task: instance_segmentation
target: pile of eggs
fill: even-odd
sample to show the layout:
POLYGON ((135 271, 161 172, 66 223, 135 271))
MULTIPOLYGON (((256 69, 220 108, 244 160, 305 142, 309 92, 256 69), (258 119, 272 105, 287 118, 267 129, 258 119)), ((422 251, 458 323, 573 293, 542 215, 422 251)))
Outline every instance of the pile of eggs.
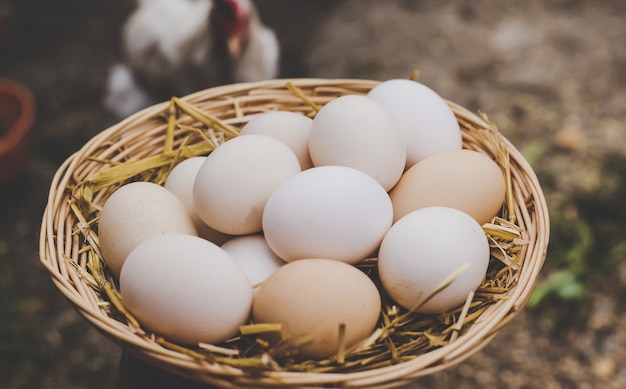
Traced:
POLYGON ((419 82, 397 79, 380 83, 366 95, 346 95, 332 99, 312 119, 296 112, 272 111, 256 115, 241 130, 240 135, 223 143, 207 156, 186 159, 174 167, 163 186, 148 182, 131 182, 114 191, 102 208, 99 223, 99 242, 103 260, 118 278, 125 305, 146 328, 181 344, 218 343, 237 335, 241 324, 252 323, 282 323, 283 336, 311 335, 316 341, 301 348, 302 357, 322 358, 337 352, 340 323, 344 325, 346 348, 368 337, 378 323, 381 307, 381 289, 356 265, 367 258, 376 257, 381 287, 399 306, 422 313, 440 313, 459 306, 484 280, 489 260, 489 245, 481 225, 498 214, 504 201, 504 180, 500 167, 486 155, 462 148, 461 129, 452 111, 439 95, 419 82), (463 266, 467 269, 447 287, 421 305, 422 300, 446 278, 463 266))

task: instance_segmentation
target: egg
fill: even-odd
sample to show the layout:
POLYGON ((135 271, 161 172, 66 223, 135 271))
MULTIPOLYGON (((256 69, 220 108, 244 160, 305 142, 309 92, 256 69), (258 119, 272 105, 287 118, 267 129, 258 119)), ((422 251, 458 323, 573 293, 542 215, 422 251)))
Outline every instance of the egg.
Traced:
POLYGON ((345 95, 332 100, 322 107, 313 120, 309 138, 309 150, 313 164, 317 166, 338 165, 351 167, 366 173, 377 181, 388 191, 396 184, 404 169, 406 161, 406 142, 400 126, 387 109, 377 102, 364 96, 356 95, 345 95))
MULTIPOLYGON (((233 237, 221 246, 242 268, 250 280, 253 286, 257 286, 267 279, 272 273, 286 263, 273 252, 267 243, 262 233, 233 237)), ((259 290, 256 287, 255 291, 259 290)))
POLYGON ((282 323, 284 335, 292 339, 302 336, 312 336, 313 342, 302 347, 299 357, 306 358, 324 358, 338 351, 339 345, 339 324, 345 324, 345 347, 348 348, 369 336, 377 324, 381 307, 380 295, 376 286, 371 279, 356 267, 337 261, 325 259, 302 259, 285 265, 279 269, 266 280, 254 298, 252 314, 254 323, 282 323))
POLYGON ((476 151, 463 149, 441 153, 425 159, 414 165, 405 172, 395 187, 389 193, 394 209, 394 222, 414 210, 430 206, 445 206, 455 208, 465 212, 475 218, 477 222, 481 225, 489 221, 500 212, 505 196, 505 183, 502 171, 498 164, 489 157, 476 151))
POLYGON ((105 202, 101 211, 98 225, 99 245, 104 262, 117 277, 126 258, 135 247, 148 238, 156 235, 168 233, 179 233, 193 235, 197 235, 197 230, 193 221, 189 215, 185 206, 178 197, 163 187, 152 182, 133 182, 122 186, 113 192, 105 202))
POLYGON ((429 207, 411 212, 396 222, 384 237, 379 250, 378 269, 382 286, 392 299, 405 308, 420 313, 442 313, 458 306, 465 302, 469 293, 477 289, 485 277, 490 257, 489 245, 485 234, 481 227, 472 217, 461 211, 446 207, 429 207), (418 306, 420 302, 448 277, 465 266, 469 267, 448 286, 423 304, 418 306))
POLYGON ((197 173, 193 189, 194 206, 201 219, 212 228, 223 233, 233 235, 244 235, 259 232, 262 228, 262 215, 265 203, 273 191, 285 180, 301 171, 299 161, 291 149, 284 143, 268 135, 252 134, 231 139, 221 145, 209 154, 197 173))
POLYGON ((253 134, 264 134, 272 136, 282 141, 289 146, 296 155, 300 163, 301 170, 307 169, 313 166, 308 149, 308 139, 312 123, 312 119, 299 113, 288 111, 269 111, 260 114, 252 118, 248 123, 244 125, 239 134, 239 136, 253 134))
POLYGON ((120 281, 120 292, 124 300, 125 305, 143 326, 168 340, 185 344, 194 345, 200 342, 209 343, 216 343, 224 341, 237 334, 240 326, 248 321, 252 304, 253 296, 251 284, 244 272, 227 253, 218 246, 202 238, 180 234, 164 234, 148 239, 136 247, 129 255, 121 270, 120 281))
POLYGON ((356 169, 343 166, 322 166, 306 170, 291 177, 276 189, 268 199, 263 213, 262 224, 266 240, 273 251, 284 260, 289 262, 304 258, 327 258, 354 264, 359 262, 374 251, 391 225, 393 214, 392 204, 388 194, 378 182, 366 174, 356 169))
POLYGON ((231 237, 213 229, 201 220, 196 211, 193 201, 193 188, 194 182, 200 167, 207 158, 200 156, 187 159, 180 162, 172 169, 165 182, 164 187, 176 195, 184 204, 198 231, 199 236, 212 242, 218 245, 223 244, 231 237))
POLYGON ((426 157, 445 151, 462 149, 462 139, 459 124, 453 112, 447 104, 435 91, 421 83, 405 79, 393 79, 382 82, 371 89, 366 96, 376 101, 388 109, 399 124, 405 136, 407 149, 406 166, 408 168, 426 157))

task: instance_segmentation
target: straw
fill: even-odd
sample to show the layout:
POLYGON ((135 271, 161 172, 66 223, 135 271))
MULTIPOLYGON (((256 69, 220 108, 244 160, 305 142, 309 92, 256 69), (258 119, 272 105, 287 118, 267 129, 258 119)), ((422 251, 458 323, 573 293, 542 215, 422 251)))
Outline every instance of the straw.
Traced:
MULTIPOLYGON (((173 167, 185 158, 209 153, 225 141, 237 135, 240 129, 251 117, 268 110, 288 110, 314 117, 316 112, 332 99, 345 94, 365 94, 378 82, 367 80, 290 79, 216 87, 148 108, 97 135, 60 167, 52 182, 40 236, 40 259, 60 290, 76 307, 78 312, 116 341, 157 364, 167 364, 170 370, 194 379, 227 387, 321 387, 342 386, 361 387, 392 386, 454 365, 477 352, 508 322, 516 315, 534 287, 545 256, 549 232, 547 208, 536 176, 519 152, 502 135, 485 114, 476 115, 448 101, 461 126, 464 146, 492 157, 502 169, 506 184, 505 202, 501 214, 482 227, 490 243, 491 257, 485 280, 463 305, 439 315, 424 315, 399 307, 382 291, 382 306, 378 325, 368 338, 349 348, 345 346, 345 325, 337 327, 339 341, 336 354, 318 361, 299 357, 299 348, 316 340, 309 335, 286 337, 280 323, 249 323, 241 327, 238 336, 218 344, 179 345, 146 330, 125 308, 114 278, 102 261, 97 239, 99 210, 112 192, 126 183, 141 180, 162 184, 173 167), (66 270, 66 263, 76 270, 78 279, 66 270), (268 341, 268 334, 278 334, 279 341, 268 341)), ((357 266, 380 286, 376 270, 376 258, 368 258, 357 266)), ((447 286, 464 271, 462 266, 424 298, 422 303, 447 286)))

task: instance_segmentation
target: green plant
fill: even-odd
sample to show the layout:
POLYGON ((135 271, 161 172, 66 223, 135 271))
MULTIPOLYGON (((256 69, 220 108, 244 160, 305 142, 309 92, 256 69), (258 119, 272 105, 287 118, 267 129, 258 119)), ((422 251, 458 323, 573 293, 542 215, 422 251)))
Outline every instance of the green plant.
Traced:
MULTIPOLYGON (((536 307, 550 297, 566 301, 583 300, 591 283, 600 278, 607 277, 612 278, 619 277, 619 264, 626 256, 626 208, 623 203, 626 196, 626 156, 618 154, 609 154, 603 158, 600 172, 603 185, 591 191, 575 193, 568 207, 573 208, 573 212, 567 212, 562 209, 556 209, 551 211, 551 239, 544 271, 546 275, 540 282, 528 303, 529 308, 536 307)), ((624 281, 617 279, 618 284, 624 281)))

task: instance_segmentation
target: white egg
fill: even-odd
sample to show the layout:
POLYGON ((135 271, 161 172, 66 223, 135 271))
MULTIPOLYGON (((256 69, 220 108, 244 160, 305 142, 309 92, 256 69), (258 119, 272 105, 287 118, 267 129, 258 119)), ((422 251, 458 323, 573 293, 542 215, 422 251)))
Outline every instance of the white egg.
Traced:
POLYGON ((193 345, 199 342, 214 343, 224 341, 237 334, 240 325, 244 324, 249 318, 253 297, 251 284, 244 272, 225 251, 216 245, 202 238, 180 234, 165 234, 148 239, 135 248, 130 254, 122 269, 120 279, 120 291, 126 306, 142 325, 171 341, 193 345))
POLYGON ((300 164, 292 150, 284 143, 268 135, 252 134, 231 139, 218 147, 208 155, 198 172, 193 188, 194 206, 201 219, 209 226, 220 232, 233 235, 243 235, 259 232, 262 228, 261 220, 265 203, 275 188, 288 178, 300 172, 300 164))
POLYGON ((382 242, 379 250, 378 267, 382 285, 389 295, 399 304, 408 309, 413 309, 444 280, 467 263, 469 267, 447 287, 415 310, 421 313, 440 313, 454 308, 465 302, 469 293, 476 290, 485 277, 490 257, 489 245, 485 234, 481 227, 472 217, 461 211, 446 207, 429 207, 411 212, 397 221, 389 230, 382 242))
POLYGON ((309 153, 308 146, 308 139, 312 123, 312 119, 299 113, 288 111, 269 111, 260 114, 252 118, 241 130, 239 135, 260 134, 270 135, 282 141, 292 149, 298 158, 302 171, 313 166, 309 153))
POLYGON ((199 236, 212 242, 218 245, 222 244, 230 238, 230 236, 215 230, 202 221, 196 212, 193 201, 193 187, 195 179, 200 168, 206 159, 206 157, 201 156, 194 157, 184 160, 179 163, 172 169, 165 182, 164 187, 173 193, 183 202, 197 229, 199 236))
POLYGON ((250 280, 254 287, 266 280, 269 276, 286 263, 272 251, 262 234, 251 234, 253 235, 238 236, 231 239, 226 242, 221 246, 242 268, 250 280))
POLYGON ((366 174, 353 168, 342 166, 322 166, 306 170, 290 178, 277 188, 267 201, 263 216, 263 228, 266 240, 274 252, 287 262, 305 258, 326 258, 354 264, 364 259, 374 251, 391 225, 393 215, 393 211, 389 195, 378 182, 366 174))
POLYGON ((398 122, 406 138, 407 155, 406 168, 410 167, 426 157, 445 151, 461 149, 462 145, 461 131, 457 120, 453 112, 444 100, 435 91, 420 83, 405 79, 395 79, 382 82, 373 88, 367 95, 387 108, 398 122))
POLYGON ((354 95, 346 95, 334 99, 321 108, 313 120, 309 138, 309 150, 314 166, 338 165, 355 168, 369 175, 381 184, 387 191, 391 189, 399 179, 404 169, 406 161, 406 143, 400 126, 387 109, 377 102, 364 96, 354 95))
POLYGON ((106 201, 100 213, 98 230, 99 238, 99 245, 104 261, 114 274, 118 276, 124 262, 129 253, 140 243, 153 236, 168 233, 180 233, 192 235, 197 235, 197 230, 182 201, 175 195, 163 187, 152 182, 133 182, 118 188, 106 201))

